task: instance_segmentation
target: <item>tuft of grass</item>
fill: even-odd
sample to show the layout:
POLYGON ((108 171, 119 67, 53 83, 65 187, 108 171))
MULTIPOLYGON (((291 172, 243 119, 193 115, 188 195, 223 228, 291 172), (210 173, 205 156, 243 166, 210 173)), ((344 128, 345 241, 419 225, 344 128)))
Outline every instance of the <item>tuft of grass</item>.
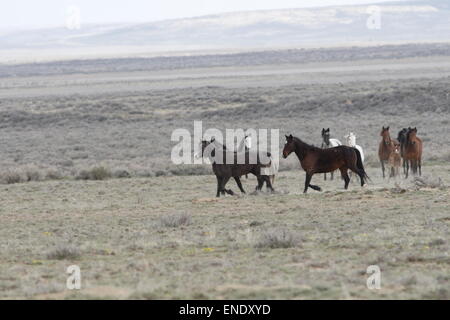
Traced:
POLYGON ((51 170, 48 170, 45 176, 45 179, 50 180, 58 180, 62 179, 62 174, 58 171, 53 169, 49 169, 51 170))
POLYGON ((0 180, 4 183, 6 184, 10 184, 21 183, 23 180, 23 178, 21 174, 18 170, 7 170, 1 174, 0 180))
POLYGON ((79 249, 71 245, 58 245, 58 246, 54 248, 47 253, 47 259, 54 260, 69 260, 78 259, 81 255, 81 253, 79 249))
POLYGON ((176 214, 171 214, 166 216, 162 216, 159 220, 159 224, 164 227, 168 227, 175 228, 184 225, 189 225, 191 222, 191 214, 187 213, 174 213, 176 214))
POLYGON ((119 169, 114 172, 114 177, 117 178, 129 178, 131 177, 130 173, 126 170, 119 169))
POLYGON ((41 173, 39 169, 40 168, 38 168, 34 166, 29 166, 25 168, 24 172, 25 180, 26 182, 35 181, 41 181, 42 179, 41 173))
POLYGON ((100 167, 95 167, 89 170, 81 170, 76 177, 76 179, 81 180, 104 180, 110 178, 112 175, 109 169, 106 168, 102 166, 98 166, 100 167))
POLYGON ((300 239, 298 235, 288 230, 279 228, 271 229, 262 232, 258 240, 256 241, 255 246, 257 248, 268 248, 272 249, 281 248, 288 248, 300 246, 300 239))

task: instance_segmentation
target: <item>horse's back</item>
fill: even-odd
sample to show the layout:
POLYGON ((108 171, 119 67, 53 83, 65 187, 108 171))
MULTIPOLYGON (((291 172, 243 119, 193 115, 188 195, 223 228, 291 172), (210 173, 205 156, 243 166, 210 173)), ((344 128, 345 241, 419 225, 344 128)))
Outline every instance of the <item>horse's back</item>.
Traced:
POLYGON ((335 147, 340 146, 343 144, 337 139, 331 138, 333 139, 329 139, 329 140, 331 147, 335 147))

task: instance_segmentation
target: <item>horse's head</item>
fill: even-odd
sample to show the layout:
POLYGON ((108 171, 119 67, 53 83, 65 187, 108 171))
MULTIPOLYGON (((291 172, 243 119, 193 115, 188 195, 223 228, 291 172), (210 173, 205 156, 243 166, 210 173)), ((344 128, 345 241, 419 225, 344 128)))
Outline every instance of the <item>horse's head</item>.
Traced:
POLYGON ((200 144, 201 152, 201 157, 204 157, 205 155, 205 151, 209 151, 207 155, 211 155, 215 148, 214 141, 215 143, 215 138, 213 137, 212 136, 211 140, 201 140, 200 144))
POLYGON ((344 136, 344 137, 347 141, 347 144, 352 147, 354 147, 356 144, 356 135, 352 132, 348 133, 350 134, 344 136))
POLYGON ((407 128, 403 128, 398 134, 398 138, 397 138, 400 143, 402 143, 406 142, 408 129, 407 128))
POLYGON ((329 139, 330 141, 330 128, 327 129, 323 128, 322 131, 322 135, 323 141, 324 141, 326 145, 329 145, 330 144, 329 139))
POLYGON ((245 147, 248 149, 251 149, 252 145, 252 139, 250 135, 246 135, 244 139, 245 143, 245 147))
POLYGON ((400 149, 401 143, 400 145, 399 141, 394 140, 392 143, 393 147, 393 150, 392 151, 396 153, 400 153, 400 149))
POLYGON ((417 129, 416 127, 414 128, 409 128, 407 134, 407 142, 413 144, 414 144, 417 133, 417 129))
POLYGON ((287 159, 286 158, 295 150, 294 138, 292 135, 286 136, 288 135, 285 135, 286 139, 286 141, 285 145, 283 149, 283 158, 287 159))
POLYGON ((391 140, 389 130, 390 127, 389 126, 385 128, 383 125, 380 135, 381 136, 383 137, 383 140, 386 146, 392 145, 391 144, 391 140))

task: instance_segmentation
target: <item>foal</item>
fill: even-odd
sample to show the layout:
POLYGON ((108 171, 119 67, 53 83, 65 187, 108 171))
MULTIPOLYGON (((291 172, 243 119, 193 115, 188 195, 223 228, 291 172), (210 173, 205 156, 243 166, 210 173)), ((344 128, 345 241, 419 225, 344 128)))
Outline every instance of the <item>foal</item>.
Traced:
POLYGON ((398 142, 394 142, 393 145, 393 149, 389 157, 388 161, 388 165, 390 169, 390 176, 395 178, 400 175, 399 174, 400 168, 402 164, 401 149, 401 144, 398 142))
POLYGON ((417 128, 413 128, 408 130, 407 139, 404 152, 404 158, 406 162, 406 178, 408 178, 409 168, 409 163, 411 166, 412 173, 416 175, 418 170, 421 176, 421 165, 422 151, 423 145, 421 139, 417 137, 417 128))
POLYGON ((363 165, 360 153, 357 149, 346 146, 341 146, 325 149, 318 148, 308 144, 291 135, 286 137, 286 143, 283 150, 283 157, 286 158, 293 152, 296 154, 302 167, 306 173, 304 192, 306 194, 308 187, 318 191, 322 191, 320 187, 310 184, 313 174, 330 172, 339 169, 345 182, 345 189, 347 189, 350 179, 347 173, 349 169, 359 175, 361 182, 361 186, 364 186, 365 182, 368 178, 363 165))

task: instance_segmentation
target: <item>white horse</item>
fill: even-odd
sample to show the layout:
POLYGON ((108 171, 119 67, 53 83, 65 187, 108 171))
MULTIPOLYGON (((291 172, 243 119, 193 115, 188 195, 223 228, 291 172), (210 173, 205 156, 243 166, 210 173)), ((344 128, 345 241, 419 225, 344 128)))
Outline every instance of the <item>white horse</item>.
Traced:
MULTIPOLYGON (((322 136, 323 140, 322 144, 322 148, 330 148, 335 147, 343 145, 342 144, 338 139, 330 138, 330 128, 326 129, 323 128, 322 131, 322 136)), ((334 176, 334 172, 330 172, 331 180, 333 180, 334 176)), ((324 180, 327 180, 327 177, 325 172, 324 175, 324 180)))
POLYGON ((360 152, 362 162, 364 163, 364 158, 365 160, 364 153, 362 147, 356 144, 356 135, 352 132, 348 133, 350 134, 344 136, 345 140, 346 138, 347 146, 355 148, 360 152))

